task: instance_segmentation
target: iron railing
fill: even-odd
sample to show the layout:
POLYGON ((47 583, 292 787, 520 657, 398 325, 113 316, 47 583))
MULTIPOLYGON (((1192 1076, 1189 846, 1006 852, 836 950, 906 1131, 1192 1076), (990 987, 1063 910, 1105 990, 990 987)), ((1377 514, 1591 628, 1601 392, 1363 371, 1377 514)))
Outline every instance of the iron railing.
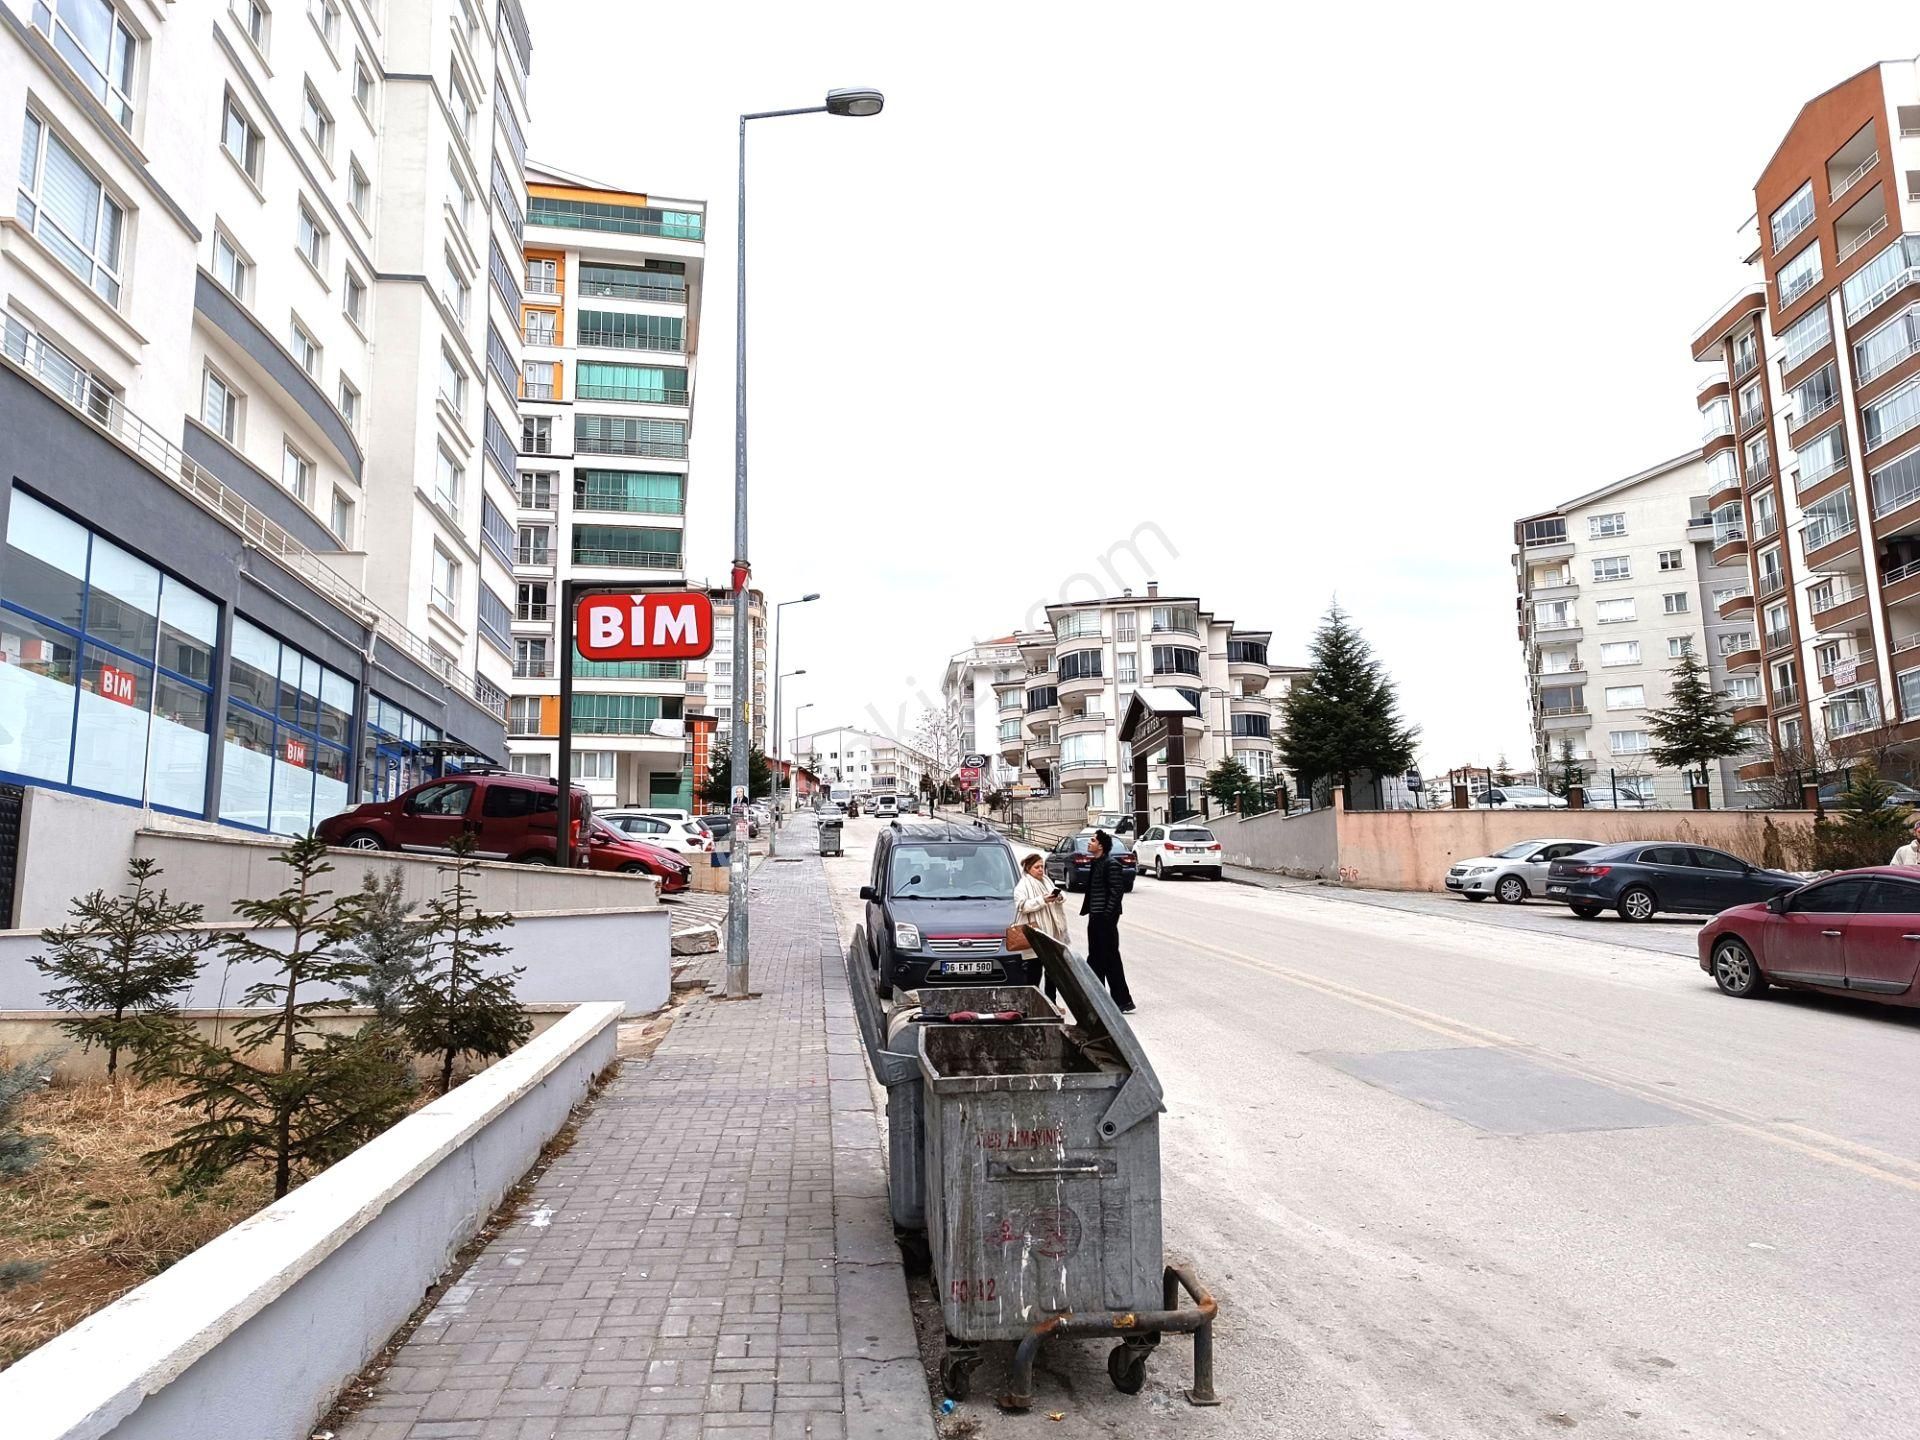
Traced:
POLYGON ((1830 193, 1830 202, 1838 200, 1878 165, 1878 155, 1876 150, 1834 185, 1830 193))
POLYGON ((1837 251, 1837 262, 1843 262, 1888 228, 1888 217, 1884 214, 1851 240, 1840 246, 1837 251))
POLYGON ((681 568, 683 557, 678 553, 575 545, 572 554, 573 563, 577 565, 602 566, 643 569, 676 570, 681 568))

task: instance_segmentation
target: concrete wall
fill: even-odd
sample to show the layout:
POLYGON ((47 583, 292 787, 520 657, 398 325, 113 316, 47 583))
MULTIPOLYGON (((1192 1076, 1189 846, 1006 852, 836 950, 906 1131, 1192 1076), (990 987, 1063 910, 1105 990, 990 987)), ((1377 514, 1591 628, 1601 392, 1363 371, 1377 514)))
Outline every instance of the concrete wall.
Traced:
POLYGON ((1329 809, 1288 816, 1276 811, 1245 818, 1222 817, 1207 822, 1221 844, 1226 863, 1304 877, 1337 878, 1339 865, 1336 841, 1335 811, 1329 809))
POLYGON ((390 1337, 560 1126, 616 1052, 617 1006, 581 1006, 543 1036, 407 1119, 292 1193, 0 1373, 0 1408, 8 1440, 294 1440, 309 1435, 340 1389, 390 1337))
MULTIPOLYGON (((645 910, 590 910, 523 913, 513 926, 492 936, 508 947, 497 968, 524 967, 516 992, 525 1004, 617 1002, 626 1014, 646 1013, 665 1005, 671 986, 671 916, 658 907, 645 910)), ((47 950, 37 931, 0 931, 0 1011, 44 1010, 46 981, 30 961, 47 950)), ((182 1008, 212 1010, 234 1007, 249 985, 270 976, 270 968, 260 963, 224 964, 216 943, 192 988, 182 1000, 182 1008)), ((279 928, 255 932, 263 942, 284 949, 291 933, 279 928)), ((200 927, 218 936, 245 930, 245 925, 229 923, 200 927)), ((314 998, 338 996, 335 988, 315 986, 314 998)))

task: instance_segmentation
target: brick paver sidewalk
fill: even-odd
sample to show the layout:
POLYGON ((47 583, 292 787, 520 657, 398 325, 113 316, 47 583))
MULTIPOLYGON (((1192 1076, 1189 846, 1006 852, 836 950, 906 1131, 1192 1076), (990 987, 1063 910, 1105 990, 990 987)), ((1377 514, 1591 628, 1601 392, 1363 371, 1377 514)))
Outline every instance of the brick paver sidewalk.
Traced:
MULTIPOLYGON (((650 1061, 628 1064, 592 1107, 572 1148, 549 1168, 516 1220, 485 1249, 404 1346, 372 1402, 339 1431, 339 1440, 554 1440, 603 1435, 633 1440, 931 1438, 931 1414, 886 1207, 879 1132, 819 860, 805 831, 792 829, 799 858, 757 863, 751 901, 752 981, 762 998, 742 1003, 695 999, 650 1061)), ((724 958, 704 962, 717 983, 724 958)))

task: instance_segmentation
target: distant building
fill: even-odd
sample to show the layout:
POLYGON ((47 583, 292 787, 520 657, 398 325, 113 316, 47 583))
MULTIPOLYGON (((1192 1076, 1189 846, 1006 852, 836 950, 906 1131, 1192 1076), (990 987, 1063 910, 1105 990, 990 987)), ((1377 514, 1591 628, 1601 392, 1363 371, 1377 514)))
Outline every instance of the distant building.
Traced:
MULTIPOLYGON (((1014 784, 1020 772, 1017 757, 1009 761, 1001 752, 996 739, 1004 722, 1003 703, 1007 690, 1024 672, 1025 666, 1012 634, 977 643, 950 658, 943 678, 942 699, 954 740, 954 769, 960 756, 971 752, 989 756, 988 789, 1014 784)), ((954 775, 937 776, 937 783, 950 783, 954 775)))

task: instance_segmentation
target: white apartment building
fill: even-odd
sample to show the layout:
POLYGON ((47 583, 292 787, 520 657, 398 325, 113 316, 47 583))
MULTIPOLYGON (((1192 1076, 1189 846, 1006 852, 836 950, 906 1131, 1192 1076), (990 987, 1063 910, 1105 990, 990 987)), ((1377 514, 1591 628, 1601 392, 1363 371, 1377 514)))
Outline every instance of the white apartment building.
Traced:
MULTIPOLYGON (((512 545, 513 692, 507 721, 514 768, 549 774, 557 752, 559 669, 557 615, 563 581, 679 580, 684 576, 684 523, 704 245, 704 205, 617 190, 544 164, 529 170, 527 217, 516 278, 515 337, 521 343, 517 523, 512 545)), ((705 661, 574 662, 574 773, 604 802, 690 806, 693 780, 683 717, 731 691, 731 608, 727 604, 714 654, 705 661)), ((716 620, 728 592, 716 592, 716 620)))
POLYGON ((1197 710, 1186 726, 1186 795, 1169 796, 1165 768, 1156 759, 1149 771, 1151 813, 1163 821, 1175 799, 1196 811, 1206 771, 1230 756, 1258 780, 1271 780, 1279 770, 1274 743, 1282 699, 1302 668, 1272 666, 1267 652, 1271 632, 1241 628, 1206 611, 1196 597, 1161 596, 1158 582, 1150 582, 1143 597, 1126 590, 1120 596, 1048 606, 1048 630, 1018 634, 1014 643, 1025 664, 1018 672, 993 682, 999 697, 995 747, 1002 762, 1019 766, 1022 778, 1082 800, 1087 812, 1122 808, 1133 759, 1117 736, 1128 699, 1139 685, 1178 690, 1197 710))
MULTIPOLYGON (((1004 737, 1009 720, 1017 723, 1019 713, 1017 680, 1025 674, 1025 664, 1013 634, 980 642, 950 657, 943 676, 942 695, 955 740, 955 758, 968 753, 984 754, 990 759, 986 779, 989 790, 1013 784, 1019 777, 1018 756, 1010 759, 1002 754, 998 740, 1004 737)), ((949 775, 938 777, 943 783, 954 778, 949 775)))
MULTIPOLYGON (((696 714, 708 709, 718 720, 723 743, 729 731, 735 688, 746 669, 734 654, 734 602, 731 588, 715 586, 710 591, 715 617, 715 643, 713 653, 704 660, 688 663, 688 709, 696 714), (693 687, 705 681, 708 694, 693 694, 693 687)), ((769 677, 766 608, 762 592, 750 588, 749 629, 751 655, 747 664, 751 670, 747 718, 750 744, 767 754, 769 677)))
POLYGON ((881 792, 918 793, 920 779, 932 772, 929 760, 917 750, 892 737, 865 730, 846 727, 800 734, 793 747, 795 757, 829 787, 846 786, 859 795, 881 792))
MULTIPOLYGON (((1727 656, 1752 645, 1751 595, 1744 566, 1713 566, 1714 525, 1706 504, 1712 481, 1698 456, 1690 453, 1612 483, 1516 523, 1517 616, 1527 670, 1535 768, 1555 777, 1567 744, 1587 779, 1589 791, 1638 802, 1684 807, 1691 802, 1687 780, 1653 765, 1647 713, 1668 704, 1670 667, 1688 650, 1706 660, 1715 689, 1727 695, 1743 723, 1757 718, 1758 678, 1728 675, 1727 656), (1743 597, 1745 614, 1734 612, 1743 597)), ((1738 794, 1734 759, 1709 776, 1714 805, 1738 794)))
MULTIPOLYGON (((204 645, 168 654, 168 624, 96 635, 103 604, 70 612, 11 551, 0 576, 8 661, 44 654, 48 737, 56 708, 113 697, 112 723, 77 726, 111 750, 166 725, 173 808, 262 829, 297 830, 354 799, 382 797, 424 776, 430 744, 498 756, 509 666, 508 567, 498 544, 512 506, 517 342, 489 369, 493 331, 514 335, 513 266, 520 214, 529 36, 518 0, 429 0, 399 8, 349 0, 163 6, 148 0, 0 0, 0 144, 19 157, 16 187, 0 204, 0 282, 13 406, 3 425, 22 557, 50 547, 93 595, 101 562, 141 578, 125 585, 200 610, 204 645), (125 446, 78 474, 75 419, 125 446)), ((124 798, 132 769, 52 742, 0 753, 0 772, 124 798)))

